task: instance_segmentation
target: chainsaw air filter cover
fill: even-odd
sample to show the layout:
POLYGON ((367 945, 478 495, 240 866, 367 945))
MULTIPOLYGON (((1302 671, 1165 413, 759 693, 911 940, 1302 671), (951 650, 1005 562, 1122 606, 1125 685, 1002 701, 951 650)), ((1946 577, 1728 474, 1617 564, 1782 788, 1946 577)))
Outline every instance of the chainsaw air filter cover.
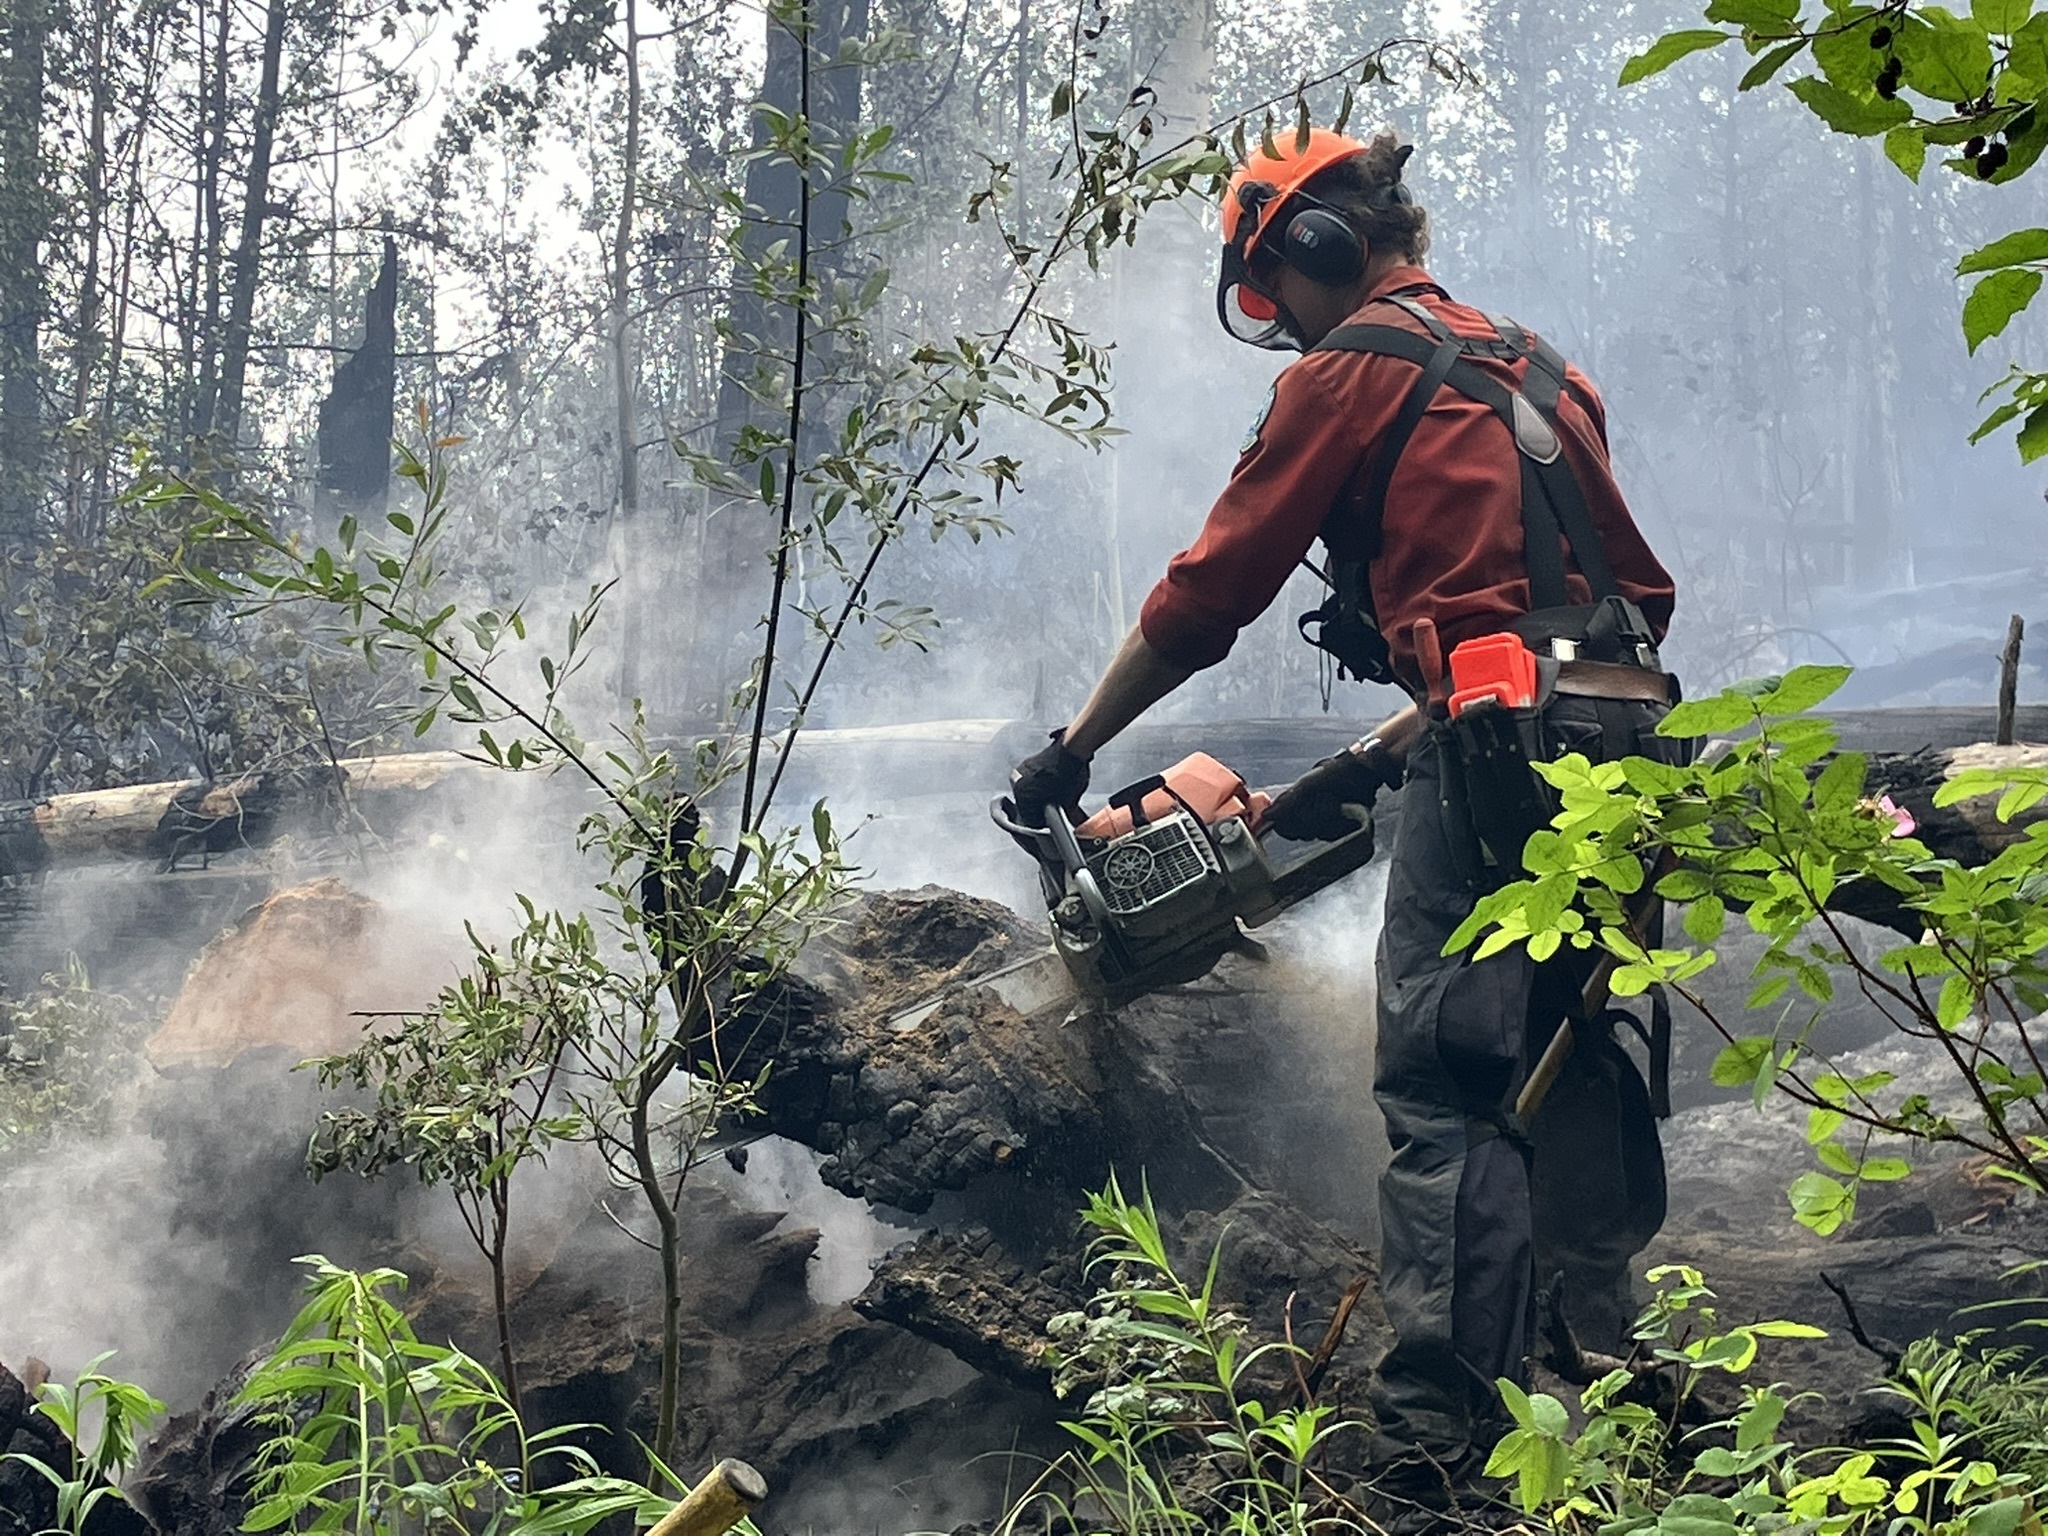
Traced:
POLYGON ((1187 889, 1201 886, 1220 874, 1220 867, 1206 835, 1185 812, 1178 812, 1114 840, 1088 860, 1107 907, 1121 918, 1132 918, 1168 902, 1187 889))

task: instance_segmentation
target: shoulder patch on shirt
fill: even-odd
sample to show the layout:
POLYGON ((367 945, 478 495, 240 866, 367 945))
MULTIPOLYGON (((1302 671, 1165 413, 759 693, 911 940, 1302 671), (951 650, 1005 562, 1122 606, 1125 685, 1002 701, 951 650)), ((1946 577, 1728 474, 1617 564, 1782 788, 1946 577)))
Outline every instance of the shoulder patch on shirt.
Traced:
POLYGON ((1269 389, 1265 402, 1249 426, 1240 446, 1240 457, 1250 453, 1259 443, 1262 430, 1270 416, 1277 394, 1277 380, 1269 389))

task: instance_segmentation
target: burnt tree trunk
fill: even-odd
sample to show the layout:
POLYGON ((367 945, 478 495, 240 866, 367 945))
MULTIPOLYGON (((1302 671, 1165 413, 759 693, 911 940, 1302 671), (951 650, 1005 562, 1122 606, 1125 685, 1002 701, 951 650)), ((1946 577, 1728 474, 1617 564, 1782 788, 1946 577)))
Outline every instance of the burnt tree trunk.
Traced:
POLYGON ((50 210, 40 149, 49 14, 47 0, 0 0, 0 163, 0 543, 20 543, 34 537, 42 453, 39 340, 44 298, 41 256, 50 210))
POLYGON ((201 434, 214 430, 232 446, 239 434, 256 293, 260 277, 262 237, 268 211, 270 175, 276 129, 281 109, 282 55, 288 17, 287 0, 271 0, 267 10, 258 89, 229 302, 217 388, 203 395, 197 425, 201 434))
POLYGON ((395 238, 386 235, 378 277, 366 300, 363 337, 358 349, 336 367, 332 389, 320 404, 318 433, 319 485, 324 501, 338 503, 336 514, 383 507, 390 480, 395 377, 395 322, 399 271, 395 238))
MULTIPOLYGON (((721 365, 714 452, 725 460, 749 427, 776 437, 786 434, 794 313, 790 305, 757 292, 750 276, 777 243, 796 239, 805 189, 797 167, 785 157, 765 155, 749 163, 745 191, 747 214, 739 237, 744 258, 729 308, 731 334, 721 365)), ((730 501, 707 525, 696 583, 695 624, 687 708, 715 713, 746 670, 750 634, 766 590, 761 578, 775 538, 774 511, 757 500, 730 501)), ((763 103, 791 117, 800 113, 804 72, 809 69, 811 138, 828 168, 859 123, 860 67, 838 61, 846 43, 863 35, 868 27, 869 0, 807 0, 803 10, 808 32, 796 30, 772 7, 768 15, 763 103)), ((850 201, 846 185, 822 168, 812 174, 809 218, 812 286, 823 287, 847 269, 846 238, 850 201)), ((805 375, 815 381, 829 375, 828 343, 815 330, 805 375)), ((806 384, 812 402, 798 457, 820 429, 817 386, 806 384)), ((755 472, 743 466, 738 478, 751 485, 755 472)), ((757 126, 756 148, 766 144, 766 131, 757 126)))

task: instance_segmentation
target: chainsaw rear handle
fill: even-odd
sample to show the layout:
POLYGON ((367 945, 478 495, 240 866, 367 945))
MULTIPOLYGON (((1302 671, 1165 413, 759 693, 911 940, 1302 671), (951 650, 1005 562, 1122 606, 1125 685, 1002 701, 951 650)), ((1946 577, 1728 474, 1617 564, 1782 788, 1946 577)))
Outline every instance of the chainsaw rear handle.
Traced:
POLYGON ((1010 813, 1002 796, 990 803, 991 818, 999 828, 1018 839, 1038 846, 1037 858, 1046 869, 1064 872, 1094 923, 1107 934, 1114 931, 1113 919, 1093 872, 1086 864, 1071 819, 1080 815, 1079 807, 1057 807, 1059 815, 1048 815, 1046 824, 1039 828, 1021 823, 1010 813))

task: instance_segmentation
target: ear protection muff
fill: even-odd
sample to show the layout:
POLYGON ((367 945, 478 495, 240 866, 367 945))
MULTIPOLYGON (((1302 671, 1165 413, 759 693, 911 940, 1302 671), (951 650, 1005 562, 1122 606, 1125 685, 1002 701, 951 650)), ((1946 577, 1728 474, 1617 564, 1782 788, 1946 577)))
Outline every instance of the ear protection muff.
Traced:
POLYGON ((1278 266, 1285 264, 1318 283, 1340 287, 1356 281, 1365 271, 1366 243, 1350 220, 1330 206, 1300 191, 1290 192, 1272 219, 1263 219, 1263 212, 1281 193, 1270 183, 1251 181, 1237 189, 1238 223, 1223 252, 1217 287, 1217 313, 1226 331, 1236 339, 1270 350, 1302 350, 1297 327, 1283 312, 1272 285, 1278 266))
POLYGON ((1338 288, 1358 280, 1365 268, 1365 246, 1357 230, 1347 218, 1298 192, 1291 201, 1305 205, 1291 214, 1285 228, 1278 253, 1284 261, 1308 279, 1338 288))

